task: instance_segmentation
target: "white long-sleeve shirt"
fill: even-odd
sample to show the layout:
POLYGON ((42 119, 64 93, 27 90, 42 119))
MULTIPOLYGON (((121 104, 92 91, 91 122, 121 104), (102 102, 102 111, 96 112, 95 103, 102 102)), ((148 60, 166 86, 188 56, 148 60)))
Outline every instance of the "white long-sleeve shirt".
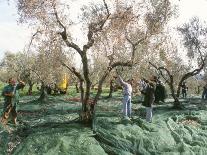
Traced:
POLYGON ((124 81, 123 80, 119 75, 118 78, 118 79, 120 83, 123 88, 123 95, 127 95, 131 96, 132 92, 132 88, 131 84, 128 83, 124 81))

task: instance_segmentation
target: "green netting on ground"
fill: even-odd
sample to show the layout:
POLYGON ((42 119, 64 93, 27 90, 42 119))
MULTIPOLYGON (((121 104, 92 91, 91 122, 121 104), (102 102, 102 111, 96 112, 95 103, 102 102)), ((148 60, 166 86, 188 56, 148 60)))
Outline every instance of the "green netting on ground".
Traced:
POLYGON ((120 117, 121 113, 114 114, 115 111, 119 111, 121 105, 117 102, 114 101, 112 106, 107 111, 103 112, 104 103, 100 103, 96 108, 96 123, 95 127, 96 133, 96 139, 101 142, 100 144, 105 150, 109 154, 125 155, 126 154, 138 154, 149 155, 153 154, 174 155, 180 154, 185 155, 203 155, 207 154, 207 117, 206 106, 199 102, 195 104, 191 104, 191 101, 189 101, 185 104, 187 108, 181 111, 176 111, 170 108, 170 106, 162 105, 161 106, 157 105, 154 111, 153 123, 147 123, 144 118, 145 109, 139 105, 133 105, 134 111, 135 111, 134 116, 131 121, 129 120, 124 120, 120 117), (136 109, 140 109, 137 111, 136 109))
POLYGON ((9 134, 5 128, 0 124, 0 154, 4 155, 5 154, 7 153, 7 145, 9 142, 9 134))
POLYGON ((22 142, 14 152, 13 154, 22 154, 20 155, 27 154, 29 155, 34 154, 38 154, 43 155, 41 154, 56 155, 62 155, 75 154, 79 155, 83 154, 87 155, 89 154, 94 155, 98 152, 101 154, 105 154, 104 150, 102 148, 97 141, 93 138, 92 131, 89 129, 79 125, 75 124, 63 124, 51 127, 50 126, 46 127, 40 127, 36 129, 31 130, 32 133, 22 142))
POLYGON ((79 112, 81 107, 79 102, 70 102, 62 96, 56 97, 50 97, 48 104, 42 104, 38 102, 33 100, 33 97, 30 101, 28 97, 23 98, 21 103, 18 107, 18 121, 19 123, 17 127, 15 127, 10 124, 6 127, 10 127, 10 129, 4 127, 0 128, 5 130, 0 133, 0 154, 5 155, 9 154, 26 155, 26 154, 31 155, 45 154, 52 155, 76 154, 79 155, 83 154, 88 155, 88 154, 92 155, 98 152, 101 154, 105 154, 105 152, 94 137, 90 128, 83 126, 79 123, 76 123, 79 116, 79 112))
POLYGON ((18 116, 19 125, 15 127, 10 124, 6 127, 0 125, 0 154, 5 155, 9 154, 22 155, 37 155, 42 154, 55 155, 59 154, 96 155, 102 155, 106 154, 113 155, 178 155, 207 155, 207 112, 206 103, 196 98, 194 98, 187 100, 182 100, 186 108, 185 110, 177 111, 172 109, 169 103, 173 100, 167 100, 167 103, 161 105, 157 105, 154 109, 153 123, 147 123, 145 120, 145 109, 139 104, 137 104, 137 98, 133 98, 133 117, 131 120, 123 119, 121 111, 122 107, 121 100, 121 96, 110 99, 101 99, 96 107, 96 113, 93 128, 94 132, 88 127, 84 126, 77 122, 81 105, 79 102, 71 101, 65 96, 50 96, 48 104, 42 104, 36 101, 37 97, 25 97, 21 98, 21 102, 18 108, 19 115, 18 116))

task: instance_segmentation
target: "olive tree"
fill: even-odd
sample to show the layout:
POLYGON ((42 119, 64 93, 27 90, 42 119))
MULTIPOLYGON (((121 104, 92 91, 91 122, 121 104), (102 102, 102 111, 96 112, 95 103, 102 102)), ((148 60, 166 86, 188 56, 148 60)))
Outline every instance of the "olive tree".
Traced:
MULTIPOLYGON (((101 93, 103 83, 110 74, 113 69, 119 66, 133 66, 136 62, 135 55, 138 59, 139 54, 134 54, 139 50, 133 47, 141 46, 144 41, 152 36, 157 34, 161 31, 168 20, 171 11, 170 2, 167 0, 141 2, 130 1, 130 3, 126 3, 125 1, 111 1, 107 3, 107 1, 103 0, 82 8, 83 12, 80 17, 79 22, 81 27, 80 34, 73 34, 72 26, 75 24, 70 15, 70 5, 71 1, 67 2, 66 1, 50 0, 45 1, 33 0, 30 1, 22 0, 17 1, 19 13, 21 17, 21 21, 27 21, 31 22, 35 25, 38 25, 42 32, 43 39, 46 35, 43 33, 52 33, 57 40, 62 39, 62 43, 59 48, 68 48, 68 52, 75 51, 80 59, 81 65, 81 70, 75 65, 68 65, 63 61, 61 61, 62 65, 66 67, 79 79, 81 91, 82 113, 82 119, 87 121, 91 120, 95 104, 101 93), (96 96, 92 103, 90 102, 90 94, 92 83, 91 68, 97 68, 97 61, 94 59, 96 47, 99 47, 100 51, 106 53, 98 60, 104 60, 103 63, 104 69, 99 78, 98 87, 98 91, 96 96), (137 39, 132 40, 131 34, 135 34, 133 35, 141 34, 137 39), (83 43, 78 42, 77 37, 80 37, 84 39, 83 43), (141 29, 140 33, 134 33, 137 29, 141 29), (103 39, 105 43, 104 47, 102 43, 103 39), (132 47, 129 47, 131 43, 132 47)), ((100 52, 97 56, 101 56, 100 52)))
MULTIPOLYGON (((184 65, 181 60, 177 57, 170 57, 175 60, 174 63, 175 67, 173 70, 172 67, 173 65, 169 66, 170 59, 168 59, 168 66, 166 65, 161 66, 160 64, 158 65, 151 63, 150 64, 156 68, 164 79, 165 79, 170 88, 172 96, 174 99, 174 107, 179 109, 182 108, 182 105, 180 101, 179 102, 179 97, 182 83, 192 77, 199 74, 204 68, 206 65, 207 54, 206 49, 206 43, 207 35, 206 26, 202 25, 198 18, 192 18, 189 23, 184 24, 183 26, 178 28, 178 31, 182 34, 183 38, 183 43, 187 50, 187 54, 185 58, 185 59, 189 59, 188 64, 184 65), (177 85, 175 82, 176 77, 177 79, 177 85), (179 77, 178 75, 179 72, 179 77)), ((179 49, 173 48, 175 51, 179 49)))

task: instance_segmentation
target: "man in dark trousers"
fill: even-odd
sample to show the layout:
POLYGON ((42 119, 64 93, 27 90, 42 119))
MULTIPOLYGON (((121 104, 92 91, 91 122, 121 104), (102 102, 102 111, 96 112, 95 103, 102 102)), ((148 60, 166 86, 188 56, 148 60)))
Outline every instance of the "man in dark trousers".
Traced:
POLYGON ((156 80, 155 76, 151 76, 153 77, 150 77, 149 82, 148 80, 144 81, 146 82, 146 86, 142 93, 144 94, 144 99, 143 106, 147 107, 146 108, 146 121, 148 122, 152 122, 152 110, 155 99, 155 87, 156 83, 155 85, 156 80))
POLYGON ((17 122, 17 118, 16 105, 19 101, 19 98, 18 91, 16 91, 24 87, 25 86, 24 82, 20 81, 17 85, 13 78, 10 78, 8 82, 9 84, 3 88, 2 95, 4 98, 4 102, 3 113, 1 118, 1 122, 5 125, 6 125, 10 116, 11 116, 12 121, 16 126, 17 122))
POLYGON ((186 84, 186 82, 183 82, 181 86, 181 89, 182 97, 185 98, 187 97, 187 92, 188 88, 186 84))
POLYGON ((164 102, 166 97, 166 92, 164 84, 158 79, 156 82, 155 97, 155 102, 154 100, 155 104, 159 104, 159 100, 160 101, 164 102))

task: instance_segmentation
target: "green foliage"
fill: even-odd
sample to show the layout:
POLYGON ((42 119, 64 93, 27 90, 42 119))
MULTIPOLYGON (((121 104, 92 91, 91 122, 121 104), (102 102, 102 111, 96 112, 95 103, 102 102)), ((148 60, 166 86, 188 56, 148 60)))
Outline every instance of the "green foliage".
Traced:
POLYGON ((76 90, 75 86, 69 86, 67 90, 67 95, 70 97, 80 97, 80 93, 77 93, 76 90))
POLYGON ((4 87, 5 85, 6 87, 6 83, 4 83, 0 82, 0 101, 1 103, 0 104, 3 103, 3 96, 1 95, 2 93, 2 91, 4 87))
MULTIPOLYGON (((28 95, 28 91, 29 87, 27 84, 24 88, 19 90, 20 97, 21 96, 27 96, 28 95)), ((40 95, 40 91, 37 89, 37 85, 34 85, 33 87, 32 94, 33 96, 40 95)))

